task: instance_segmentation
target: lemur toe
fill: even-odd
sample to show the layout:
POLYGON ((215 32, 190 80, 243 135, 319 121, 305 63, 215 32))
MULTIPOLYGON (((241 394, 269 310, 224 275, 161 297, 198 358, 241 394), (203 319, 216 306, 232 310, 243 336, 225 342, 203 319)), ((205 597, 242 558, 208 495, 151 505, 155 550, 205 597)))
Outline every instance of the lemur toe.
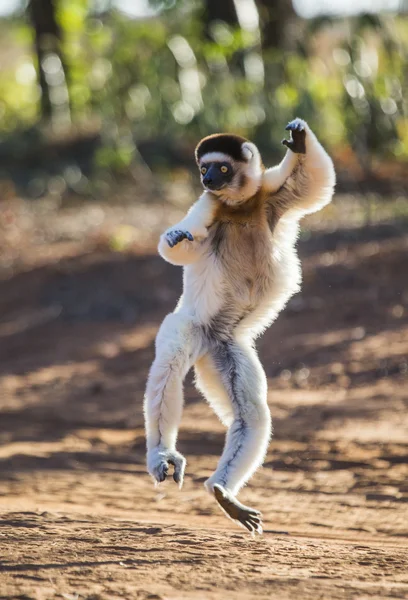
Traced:
POLYGON ((154 476, 158 483, 164 482, 167 477, 169 468, 167 462, 162 461, 154 470, 154 476))
POLYGON ((257 533, 261 535, 263 532, 262 524, 262 520, 261 517, 254 517, 248 516, 246 521, 243 523, 245 527, 253 533, 257 533))
POLYGON ((168 463, 174 466, 173 480, 179 485, 180 489, 183 485, 184 477, 184 473, 186 464, 186 460, 182 455, 169 459, 168 463))
POLYGON ((262 518, 260 512, 256 511, 257 514, 253 513, 250 508, 248 511, 243 511, 241 518, 237 519, 250 531, 256 532, 262 535, 262 518))
POLYGON ((173 478, 180 488, 182 487, 184 478, 184 473, 186 465, 186 458, 176 450, 161 450, 156 457, 152 458, 149 463, 149 472, 156 481, 158 483, 163 483, 169 474, 169 467, 170 465, 174 467, 173 478))
POLYGON ((215 498, 226 515, 231 519, 248 530, 252 534, 257 533, 261 535, 263 531, 262 526, 262 517, 260 512, 242 504, 229 492, 220 485, 216 483, 213 488, 215 498))

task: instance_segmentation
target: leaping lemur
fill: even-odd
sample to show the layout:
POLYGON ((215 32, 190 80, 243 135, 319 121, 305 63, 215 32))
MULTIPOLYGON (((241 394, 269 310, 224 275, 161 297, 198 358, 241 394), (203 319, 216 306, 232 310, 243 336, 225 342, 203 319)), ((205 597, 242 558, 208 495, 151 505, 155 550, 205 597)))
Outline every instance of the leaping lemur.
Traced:
POLYGON ((166 316, 156 337, 156 355, 149 374, 144 404, 147 444, 147 468, 156 482, 163 482, 171 464, 174 468, 173 479, 182 487, 186 460, 175 448, 183 407, 183 380, 190 368, 194 366, 197 386, 228 430, 224 449, 215 472, 204 484, 229 517, 252 532, 262 533, 262 520, 259 511, 243 505, 236 498, 237 493, 263 462, 271 435, 271 418, 267 403, 267 381, 253 342, 276 317, 300 286, 301 270, 295 246, 298 235, 298 223, 303 216, 319 210, 331 201, 335 183, 335 173, 332 161, 305 121, 298 118, 287 124, 291 139, 281 142, 288 148, 281 164, 265 170, 258 148, 245 138, 231 134, 214 134, 202 139, 196 147, 195 155, 204 192, 184 218, 161 236, 158 251, 170 263, 184 266, 183 293, 174 312, 166 316))

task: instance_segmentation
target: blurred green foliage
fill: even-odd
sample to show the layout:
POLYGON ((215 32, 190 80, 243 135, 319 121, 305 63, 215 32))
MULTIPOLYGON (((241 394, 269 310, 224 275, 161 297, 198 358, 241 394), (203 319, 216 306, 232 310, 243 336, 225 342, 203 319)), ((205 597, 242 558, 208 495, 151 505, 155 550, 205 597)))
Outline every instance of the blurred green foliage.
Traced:
MULTIPOLYGON (((57 19, 64 33, 63 48, 67 69, 72 124, 94 123, 101 134, 102 144, 94 157, 97 166, 122 172, 138 154, 138 144, 156 139, 158 148, 178 143, 190 149, 200 137, 211 132, 231 130, 251 138, 271 154, 278 152, 284 124, 297 114, 308 120, 329 148, 339 150, 353 148, 362 166, 369 169, 373 156, 408 159, 408 97, 402 91, 408 89, 408 20, 402 16, 366 16, 350 19, 322 19, 305 22, 299 19, 296 40, 286 48, 262 50, 259 31, 230 26, 223 22, 213 22, 210 36, 205 35, 202 21, 203 3, 199 0, 170 2, 153 17, 135 21, 114 10, 91 14, 86 0, 60 0, 57 4, 57 19)), ((33 126, 41 119, 35 58, 32 49, 33 33, 26 15, 22 13, 0 24, 0 131, 3 136, 19 128, 33 126)))

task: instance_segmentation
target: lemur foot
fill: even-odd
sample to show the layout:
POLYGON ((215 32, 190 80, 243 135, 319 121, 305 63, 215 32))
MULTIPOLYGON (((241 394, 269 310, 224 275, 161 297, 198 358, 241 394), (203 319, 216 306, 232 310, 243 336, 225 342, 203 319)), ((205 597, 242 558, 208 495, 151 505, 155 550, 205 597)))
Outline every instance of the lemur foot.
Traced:
POLYGON ((176 451, 159 450, 155 455, 148 460, 148 470, 152 477, 159 483, 163 482, 167 477, 169 470, 169 465, 174 466, 173 478, 180 488, 183 486, 184 474, 186 464, 186 460, 183 455, 176 451))
POLYGON ((183 240, 186 239, 190 241, 193 241, 194 239, 191 233, 187 231, 178 230, 176 229, 177 230, 172 230, 166 233, 165 237, 167 242, 170 247, 171 248, 172 248, 177 244, 183 240))
POLYGON ((306 150, 305 137, 306 139, 305 123, 301 118, 297 118, 290 122, 289 122, 285 129, 290 131, 291 135, 290 140, 282 139, 282 144, 288 147, 292 152, 302 154, 306 154, 306 150))
POLYGON ((260 512, 242 504, 228 491, 219 484, 214 484, 213 489, 214 495, 224 513, 231 519, 247 529, 252 534, 257 533, 261 535, 263 533, 262 522, 262 516, 260 512))

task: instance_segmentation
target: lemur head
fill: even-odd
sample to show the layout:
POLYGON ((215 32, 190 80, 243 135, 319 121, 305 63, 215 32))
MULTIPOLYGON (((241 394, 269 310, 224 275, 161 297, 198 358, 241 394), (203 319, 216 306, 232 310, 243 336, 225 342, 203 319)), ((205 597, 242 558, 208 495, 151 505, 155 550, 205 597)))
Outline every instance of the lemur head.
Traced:
POLYGON ((257 191, 261 184, 262 173, 264 169, 259 151, 255 145, 243 137, 232 134, 213 134, 202 139, 197 146, 195 152, 195 158, 201 174, 201 180, 203 187, 230 205, 241 204, 253 196, 257 191))

